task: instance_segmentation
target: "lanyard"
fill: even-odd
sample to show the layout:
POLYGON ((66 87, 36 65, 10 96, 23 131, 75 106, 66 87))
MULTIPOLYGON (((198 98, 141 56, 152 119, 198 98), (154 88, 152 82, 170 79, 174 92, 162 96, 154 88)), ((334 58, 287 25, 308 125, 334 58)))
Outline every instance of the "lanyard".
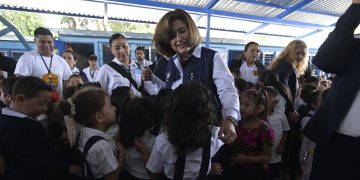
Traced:
POLYGON ((53 55, 51 55, 50 66, 49 67, 47 66, 45 61, 43 57, 39 54, 45 66, 48 71, 48 74, 51 74, 51 70, 52 62, 53 55))

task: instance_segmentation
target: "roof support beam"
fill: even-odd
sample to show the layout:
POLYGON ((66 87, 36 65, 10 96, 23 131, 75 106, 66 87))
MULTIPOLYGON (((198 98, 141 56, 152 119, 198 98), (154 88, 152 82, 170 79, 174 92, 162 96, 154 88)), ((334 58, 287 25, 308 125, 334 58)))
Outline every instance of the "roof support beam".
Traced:
POLYGON ((211 9, 218 1, 219 0, 212 0, 203 8, 207 9, 211 9))
MULTIPOLYGON (((279 18, 264 17, 239 13, 223 11, 218 10, 195 7, 183 5, 166 3, 153 1, 143 0, 109 0, 109 2, 124 4, 129 4, 141 6, 145 6, 149 7, 156 8, 162 7, 166 9, 173 9, 180 8, 184 10, 201 14, 203 13, 205 14, 209 13, 213 16, 219 16, 223 17, 225 16, 231 18, 237 19, 248 20, 259 22, 270 23, 282 25, 289 25, 297 27, 301 27, 317 29, 326 29, 330 27, 330 26, 319 25, 310 23, 304 23, 286 20, 279 18)), ((314 0, 304 0, 296 5, 289 9, 289 11, 295 11, 301 8, 309 3, 314 0)), ((216 4, 215 0, 210 2, 214 5, 216 4)))
POLYGON ((248 20, 256 22, 269 23, 281 25, 284 25, 307 28, 320 29, 325 29, 332 28, 332 26, 328 26, 315 24, 309 23, 299 22, 281 19, 276 18, 264 17, 257 16, 253 15, 243 14, 239 13, 222 11, 218 10, 212 10, 211 8, 210 12, 213 16, 217 16, 230 18, 237 19, 248 20))
POLYGON ((12 29, 8 27, 9 28, 2 29, 0 32, 0 37, 7 34, 12 31, 12 29))
MULTIPOLYGON (((205 46, 206 48, 210 48, 210 39, 211 23, 211 14, 207 12, 207 17, 206 32, 206 37, 205 46)), ((211 9, 218 1, 219 0, 211 0, 204 8, 207 10, 211 9)), ((200 20, 200 19, 201 18, 197 19, 200 20)))
POLYGON ((210 28, 211 18, 211 14, 208 13, 207 16, 207 20, 206 35, 206 40, 205 44, 206 42, 205 46, 206 48, 210 48, 210 30, 211 26, 210 28))
POLYGON ((304 7, 313 1, 315 0, 304 0, 299 3, 289 8, 284 12, 277 16, 275 17, 280 19, 300 9, 304 7))
POLYGON ((250 31, 245 34, 245 36, 248 36, 253 34, 259 30, 264 28, 268 26, 270 24, 268 23, 264 23, 262 24, 250 31))
POLYGON ((1 22, 6 26, 8 27, 6 29, 13 31, 15 35, 16 35, 19 40, 28 51, 32 50, 31 46, 27 43, 25 39, 21 34, 16 28, 15 26, 14 26, 2 16, 0 14, 0 22, 1 22))
POLYGON ((323 30, 316 30, 314 31, 309 33, 302 36, 297 37, 297 39, 303 39, 307 37, 318 33, 322 31, 323 30))
POLYGON ((252 0, 237 0, 235 1, 247 3, 251 4, 264 6, 269 7, 276 8, 285 9, 289 8, 289 7, 281 5, 279 5, 271 3, 258 1, 252 0))
MULTIPOLYGON (((287 10, 280 14, 275 17, 277 19, 281 19, 286 16, 304 7, 313 1, 314 0, 304 0, 299 3, 287 9, 287 10)), ((271 24, 267 23, 265 24, 263 24, 250 31, 246 34, 247 36, 252 34, 259 30, 264 28, 268 26, 269 25, 271 24)), ((268 2, 267 4, 269 4, 268 2)))
MULTIPOLYGON (((243 2, 251 4, 264 6, 269 7, 281 9, 287 9, 291 7, 281 5, 273 4, 274 3, 261 2, 253 0, 237 0, 235 1, 243 2)), ((301 9, 296 10, 298 11, 305 12, 309 13, 318 14, 324 15, 337 17, 341 16, 341 14, 337 14, 326 12, 317 11, 313 10, 301 9)))

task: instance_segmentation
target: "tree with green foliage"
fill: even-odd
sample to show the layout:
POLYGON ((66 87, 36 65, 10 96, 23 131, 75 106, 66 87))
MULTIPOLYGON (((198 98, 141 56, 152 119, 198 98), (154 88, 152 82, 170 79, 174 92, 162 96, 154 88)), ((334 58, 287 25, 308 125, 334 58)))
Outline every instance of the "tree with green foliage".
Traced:
POLYGON ((148 24, 140 24, 136 23, 122 22, 109 21, 109 24, 112 30, 112 31, 121 32, 129 32, 146 33, 153 33, 155 29, 155 28, 148 24))
POLYGON ((89 24, 90 20, 85 18, 81 18, 65 16, 61 18, 60 23, 62 26, 63 27, 71 29, 77 29, 88 30, 89 28, 89 24))
POLYGON ((24 36, 33 36, 33 33, 36 28, 42 26, 44 26, 44 21, 45 23, 43 16, 40 14, 27 12, 13 11, 3 10, 1 14, 2 16, 17 28, 20 33, 24 36))

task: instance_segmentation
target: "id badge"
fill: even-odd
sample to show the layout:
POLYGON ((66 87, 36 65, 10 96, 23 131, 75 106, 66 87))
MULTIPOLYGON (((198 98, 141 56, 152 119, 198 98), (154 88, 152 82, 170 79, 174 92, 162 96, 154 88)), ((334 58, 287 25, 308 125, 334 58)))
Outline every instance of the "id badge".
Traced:
POLYGON ((258 76, 259 74, 257 70, 254 70, 253 73, 254 76, 258 76))
POLYGON ((58 76, 56 74, 52 73, 49 73, 42 75, 42 79, 48 84, 56 88, 57 88, 58 84, 58 76))

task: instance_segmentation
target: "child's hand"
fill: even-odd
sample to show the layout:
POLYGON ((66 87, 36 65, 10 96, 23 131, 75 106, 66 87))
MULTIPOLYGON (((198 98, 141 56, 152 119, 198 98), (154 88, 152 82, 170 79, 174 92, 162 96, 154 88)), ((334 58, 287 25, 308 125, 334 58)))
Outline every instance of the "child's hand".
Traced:
POLYGON ((241 153, 238 153, 231 157, 230 162, 231 165, 242 164, 248 162, 248 156, 241 153))
POLYGON ((82 170, 81 166, 75 165, 70 165, 69 171, 68 174, 72 175, 81 176, 82 174, 82 170))
POLYGON ((222 167, 220 163, 212 163, 211 166, 210 174, 215 175, 221 175, 223 171, 222 167))
POLYGON ((279 144, 276 148, 276 152, 280 154, 283 154, 285 151, 284 146, 280 145, 279 144))

